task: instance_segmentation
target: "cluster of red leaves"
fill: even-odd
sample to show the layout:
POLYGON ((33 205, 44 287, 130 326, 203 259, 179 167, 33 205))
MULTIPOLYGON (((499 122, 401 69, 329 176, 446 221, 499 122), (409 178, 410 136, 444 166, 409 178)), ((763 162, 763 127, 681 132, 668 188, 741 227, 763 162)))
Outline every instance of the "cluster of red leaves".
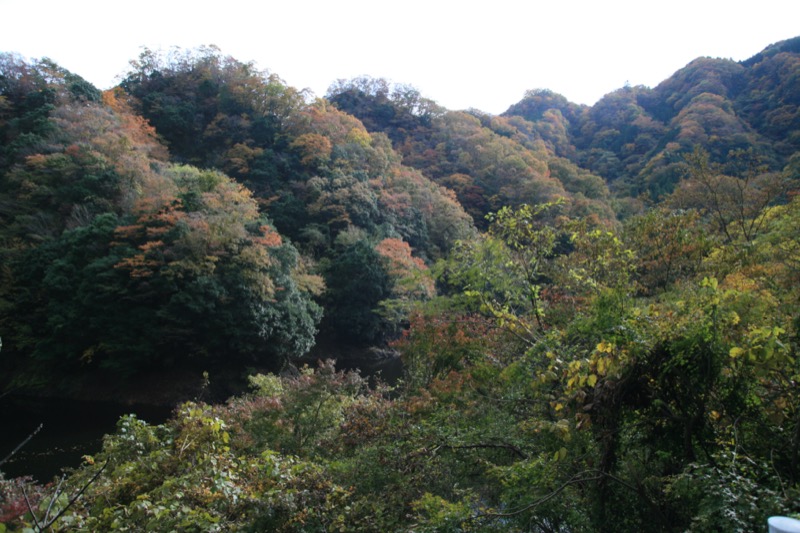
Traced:
POLYGON ((267 225, 260 226, 261 235, 253 238, 253 242, 268 247, 276 247, 282 245, 282 240, 280 234, 269 226, 267 225))
POLYGON ((7 480, 0 477, 0 524, 5 524, 8 526, 13 526, 14 522, 22 517, 29 512, 28 502, 35 508, 43 497, 45 487, 37 484, 28 476, 7 480), (28 501, 27 503, 26 500, 26 493, 28 501))

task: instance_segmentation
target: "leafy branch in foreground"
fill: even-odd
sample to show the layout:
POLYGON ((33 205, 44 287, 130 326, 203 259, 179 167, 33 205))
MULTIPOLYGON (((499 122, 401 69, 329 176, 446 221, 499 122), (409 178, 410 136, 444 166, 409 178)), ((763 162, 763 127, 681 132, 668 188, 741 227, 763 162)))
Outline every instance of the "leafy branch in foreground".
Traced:
POLYGON ((100 469, 71 497, 66 502, 55 515, 51 517, 54 506, 64 494, 62 491, 62 486, 67 476, 63 474, 56 488, 51 496, 43 517, 41 520, 37 517, 36 513, 24 488, 23 491, 25 502, 33 520, 34 531, 41 532, 45 531, 55 524, 78 500, 90 485, 95 482, 105 469, 108 464, 107 460, 100 469))

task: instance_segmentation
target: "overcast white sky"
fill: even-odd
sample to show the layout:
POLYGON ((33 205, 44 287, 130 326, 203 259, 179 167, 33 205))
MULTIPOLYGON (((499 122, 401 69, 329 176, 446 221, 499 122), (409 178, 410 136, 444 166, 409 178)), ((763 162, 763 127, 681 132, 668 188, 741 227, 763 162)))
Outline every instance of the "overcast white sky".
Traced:
POLYGON ((124 2, 105 0, 0 0, 0 51, 17 52, 29 58, 48 57, 103 89, 110 88, 144 46, 154 49, 189 48, 212 43, 240 61, 253 61, 260 67, 277 74, 292 86, 310 89, 320 97, 336 79, 368 75, 415 86, 424 95, 451 109, 475 108, 497 114, 521 99, 527 89, 546 88, 562 94, 572 101, 589 105, 624 84, 654 86, 696 57, 707 56, 744 60, 775 42, 800 35, 800 0, 719 1, 715 0, 676 0, 661 2, 642 0, 490 0, 485 2, 430 0, 266 0, 256 1, 234 0, 135 0, 124 2))

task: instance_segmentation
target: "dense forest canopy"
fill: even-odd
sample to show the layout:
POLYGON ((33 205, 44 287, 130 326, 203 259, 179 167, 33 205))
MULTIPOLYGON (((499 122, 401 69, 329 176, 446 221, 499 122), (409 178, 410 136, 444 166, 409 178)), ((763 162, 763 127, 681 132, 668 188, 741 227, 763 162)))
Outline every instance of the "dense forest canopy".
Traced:
POLYGON ((164 425, 125 416, 99 452, 55 485, 0 477, 0 530, 352 531, 750 531, 763 529, 772 514, 800 513, 800 70, 800 38, 773 44, 746 62, 700 57, 655 87, 622 87, 590 107, 578 105, 549 90, 533 89, 501 115, 444 109, 411 86, 365 77, 335 82, 321 99, 211 47, 165 53, 143 52, 117 87, 104 92, 52 62, 0 54, 0 391, 71 396, 99 380, 130 385, 157 373, 247 377, 248 391, 216 404, 184 402, 164 425), (404 378, 391 386, 337 369, 324 350, 342 353, 378 348, 402 358, 404 378), (324 360, 311 367, 299 363, 310 352, 324 360))

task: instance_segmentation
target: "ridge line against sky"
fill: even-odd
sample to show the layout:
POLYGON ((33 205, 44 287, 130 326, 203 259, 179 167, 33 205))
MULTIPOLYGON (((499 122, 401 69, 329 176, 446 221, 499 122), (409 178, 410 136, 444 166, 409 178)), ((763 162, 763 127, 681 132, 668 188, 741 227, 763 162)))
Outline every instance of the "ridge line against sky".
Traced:
POLYGON ((48 57, 104 90, 114 85, 145 46, 153 50, 217 45, 224 54, 275 73, 293 87, 310 89, 320 97, 335 80, 367 75, 410 85, 448 109, 476 108, 497 115, 521 99, 527 89, 548 88, 577 103, 591 105, 608 93, 629 84, 655 86, 694 59, 705 56, 747 60, 770 44, 800 35, 800 3, 795 0, 762 0, 755 4, 734 5, 716 0, 676 0, 666 5, 629 0, 544 2, 512 0, 495 0, 488 4, 429 0, 408 0, 398 3, 358 0, 289 2, 232 0, 221 2, 173 0, 142 0, 127 5, 94 0, 66 2, 62 0, 0 0, 0 9, 6 22, 0 36, 0 52, 17 52, 28 58, 48 57))

